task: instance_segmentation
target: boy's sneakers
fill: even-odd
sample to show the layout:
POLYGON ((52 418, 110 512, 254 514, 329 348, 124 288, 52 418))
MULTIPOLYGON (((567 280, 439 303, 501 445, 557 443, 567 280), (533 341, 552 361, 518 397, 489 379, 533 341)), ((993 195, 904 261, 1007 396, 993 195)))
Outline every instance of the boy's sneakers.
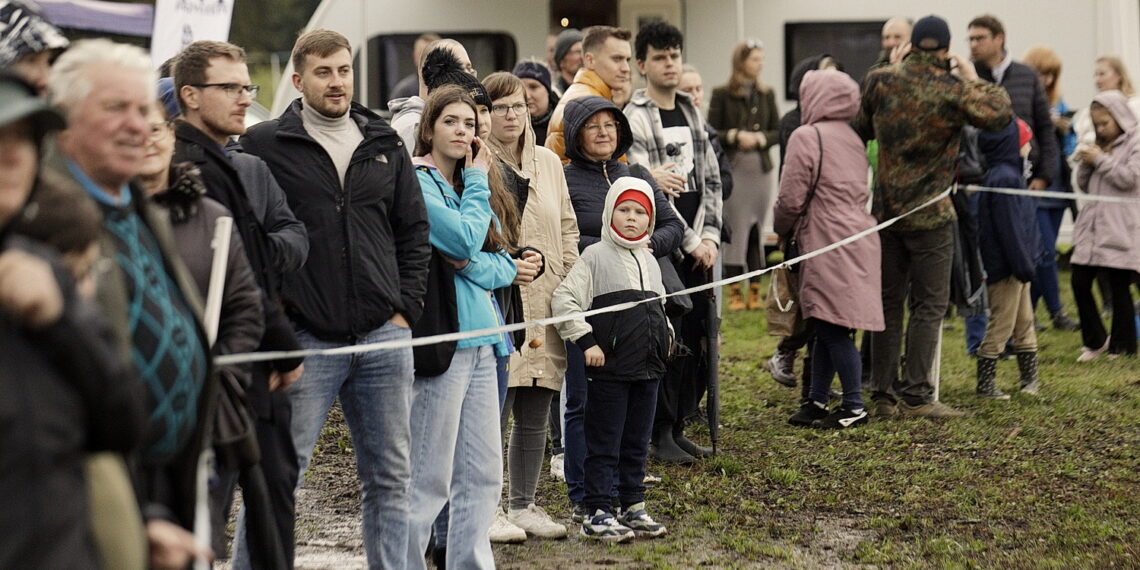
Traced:
POLYGON ((662 536, 667 532, 666 527, 662 524, 655 521, 646 513, 644 501, 631 506, 618 516, 618 522, 624 525, 633 531, 636 536, 644 538, 654 538, 662 536))
POLYGON ((617 518, 613 515, 601 509, 597 509, 592 517, 584 521, 581 527, 581 535, 584 537, 609 543, 620 543, 632 540, 635 536, 635 531, 620 523, 617 518))
POLYGON ((497 508, 495 517, 491 525, 488 529, 489 540, 493 543, 517 543, 526 541, 527 537, 526 531, 512 523, 507 517, 506 513, 501 509, 497 508))
POLYGON ((551 455, 550 464, 550 472, 553 477, 561 481, 565 482, 564 459, 564 453, 551 455))
POLYGON ((801 405, 800 409, 788 419, 788 423, 793 425, 806 427, 811 426, 814 421, 822 419, 828 415, 828 411, 826 405, 822 405, 810 400, 806 400, 801 405))
POLYGON ((812 427, 823 429, 845 429, 851 427, 861 426, 868 423, 868 415, 865 409, 860 408, 856 411, 841 406, 836 409, 825 417, 813 422, 812 427))
POLYGON ((581 503, 574 503, 572 506, 572 521, 578 524, 582 524, 591 516, 587 508, 581 503))
POLYGON ((507 518, 511 523, 525 531, 529 535, 545 538, 565 538, 568 532, 565 526, 552 520, 550 516, 540 507, 532 503, 525 509, 512 509, 507 513, 507 518))

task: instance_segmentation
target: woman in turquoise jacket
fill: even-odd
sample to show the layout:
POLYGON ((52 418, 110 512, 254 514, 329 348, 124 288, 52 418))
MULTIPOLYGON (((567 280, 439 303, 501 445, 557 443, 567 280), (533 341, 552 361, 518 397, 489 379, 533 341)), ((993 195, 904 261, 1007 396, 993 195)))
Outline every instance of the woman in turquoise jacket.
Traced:
MULTIPOLYGON (((455 568, 494 568, 494 560, 487 532, 497 508, 502 486, 502 461, 496 357, 507 355, 512 350, 505 334, 491 334, 459 341, 448 369, 439 376, 416 376, 411 414, 411 511, 408 558, 409 568, 425 568, 424 554, 433 520, 450 498, 450 517, 446 565, 455 568)), ((415 162, 431 227, 429 242, 455 269, 455 302, 460 332, 495 327, 501 323, 491 291, 512 284, 518 272, 491 205, 493 199, 488 177, 491 161, 489 152, 477 138, 476 104, 467 91, 455 85, 437 88, 427 100, 418 135, 415 162)))

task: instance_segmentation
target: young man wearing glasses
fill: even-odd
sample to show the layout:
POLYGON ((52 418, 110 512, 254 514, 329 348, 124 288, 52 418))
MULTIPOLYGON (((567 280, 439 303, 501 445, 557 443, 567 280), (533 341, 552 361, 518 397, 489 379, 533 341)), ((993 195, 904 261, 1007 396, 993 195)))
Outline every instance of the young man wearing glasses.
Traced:
MULTIPOLYGON (((259 90, 257 85, 251 85, 243 49, 230 43, 198 40, 185 48, 174 64, 174 94, 183 113, 175 125, 176 142, 173 162, 190 162, 199 168, 208 196, 229 209, 263 296, 266 330, 259 351, 288 350, 300 348, 291 324, 277 303, 284 274, 297 270, 307 256, 308 242, 304 227, 293 215, 275 182, 248 188, 243 182, 242 169, 261 167, 264 177, 272 178, 255 157, 240 156, 225 147, 232 137, 245 133, 245 113, 259 90)), ((291 433, 291 404, 284 390, 301 376, 304 367, 297 359, 254 364, 251 368, 252 382, 246 393, 258 416, 257 433, 262 468, 272 501, 259 512, 272 512, 273 521, 250 519, 251 529, 263 524, 275 526, 287 559, 292 559, 294 513, 293 492, 297 478, 297 461, 291 433)), ((224 482, 211 497, 217 507, 227 510, 238 465, 222 465, 224 482)), ((234 568, 265 566, 264 553, 255 549, 251 562, 242 548, 235 548, 234 568)), ((247 527, 243 524, 237 533, 239 545, 247 527)))
MULTIPOLYGON (((670 201, 685 225, 681 249, 685 256, 676 268, 686 287, 707 283, 716 264, 720 238, 722 206, 719 166, 701 116, 688 94, 678 91, 682 69, 683 36, 676 27, 660 20, 642 26, 635 41, 636 66, 647 81, 647 88, 635 90, 624 112, 629 121, 633 139, 627 155, 631 164, 639 164, 650 170, 657 183, 670 197, 670 201)), ((660 385, 650 455, 663 462, 691 463, 694 458, 710 454, 711 450, 696 445, 683 435, 684 417, 698 410, 707 372, 702 364, 701 340, 707 336, 708 296, 691 294, 694 309, 674 322, 679 341, 693 352, 673 358, 660 385)))

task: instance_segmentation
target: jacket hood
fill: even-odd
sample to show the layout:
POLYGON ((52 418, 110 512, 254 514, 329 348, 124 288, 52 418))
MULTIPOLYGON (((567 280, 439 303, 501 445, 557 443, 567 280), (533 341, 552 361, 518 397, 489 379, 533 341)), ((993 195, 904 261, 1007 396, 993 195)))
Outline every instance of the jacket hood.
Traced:
POLYGON ((612 225, 612 216, 618 196, 627 190, 635 190, 644 194, 649 204, 656 204, 653 192, 648 182, 640 178, 629 176, 623 176, 614 181, 607 193, 605 205, 602 214, 602 223, 603 227, 601 239, 615 245, 629 249, 640 247, 649 242, 654 230, 657 212, 651 212, 648 226, 645 234, 637 240, 633 241, 618 236, 612 225))
POLYGON ((61 50, 69 46, 69 42, 60 30, 47 21, 36 9, 22 2, 11 0, 0 0, 0 28, 3 32, 0 36, 0 68, 6 68, 23 56, 50 50, 61 50))
POLYGON ((1124 133, 1131 133, 1136 129, 1137 119, 1128 106, 1128 99, 1120 90, 1108 90, 1099 93, 1094 97, 1093 101, 1103 105, 1107 109, 1124 133))
POLYGON ((412 113, 422 113, 426 102, 418 96, 414 95, 409 97, 394 99, 388 102, 388 109, 392 114, 391 121, 394 121, 404 115, 412 113))
POLYGON ((790 79, 789 84, 790 100, 798 100, 800 90, 804 77, 808 71, 818 70, 820 62, 825 58, 830 56, 827 54, 819 54, 803 59, 794 67, 790 79))
MULTIPOLYGON (((978 148, 985 157, 987 165, 991 171, 998 165, 1004 165, 1012 167, 1020 176, 1022 160, 1019 151, 1019 134, 1016 118, 1004 128, 995 132, 990 132, 979 129, 978 134, 978 148)), ((993 173, 989 172, 987 176, 987 185, 994 185, 990 178, 993 173)), ((1013 186, 999 186, 1002 187, 1020 187, 1020 185, 1013 186)))
POLYGON ((589 118, 601 111, 610 111, 618 124, 618 144, 610 160, 616 159, 626 154, 633 142, 633 134, 627 119, 619 108, 611 101, 602 97, 592 95, 571 100, 566 104, 563 117, 566 145, 566 156, 573 161, 591 162, 582 153, 578 143, 579 132, 589 118))
POLYGON ((806 125, 828 120, 849 121, 855 117, 859 107, 860 97, 858 84, 846 73, 834 70, 811 70, 806 73, 800 89, 800 100, 802 112, 802 124, 806 125))

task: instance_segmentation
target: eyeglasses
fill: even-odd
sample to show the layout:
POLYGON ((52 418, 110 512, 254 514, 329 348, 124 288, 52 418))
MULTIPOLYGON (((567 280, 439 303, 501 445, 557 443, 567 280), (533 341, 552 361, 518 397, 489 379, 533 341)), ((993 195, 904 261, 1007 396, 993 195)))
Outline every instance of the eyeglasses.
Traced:
POLYGON ((150 128, 149 137, 152 142, 160 139, 168 132, 170 126, 170 122, 157 122, 149 125, 150 128))
POLYGON ((751 50, 754 49, 764 49, 764 45, 762 41, 758 40, 747 40, 745 43, 746 47, 751 50))
POLYGON ((600 123, 602 124, 596 123, 588 124, 583 127, 583 131, 591 135, 597 134, 599 130, 603 129, 608 133, 616 133, 618 130, 618 122, 612 122, 600 123))
POLYGON ((505 116, 509 110, 514 112, 517 115, 521 115, 528 110, 525 103, 517 103, 512 105, 493 105, 491 109, 493 114, 497 116, 505 116))
POLYGON ((249 94, 251 98, 256 98, 260 90, 260 85, 242 85, 234 83, 207 83, 203 84, 192 84, 193 87, 201 88, 214 87, 220 88, 230 99, 239 99, 243 93, 249 94))

